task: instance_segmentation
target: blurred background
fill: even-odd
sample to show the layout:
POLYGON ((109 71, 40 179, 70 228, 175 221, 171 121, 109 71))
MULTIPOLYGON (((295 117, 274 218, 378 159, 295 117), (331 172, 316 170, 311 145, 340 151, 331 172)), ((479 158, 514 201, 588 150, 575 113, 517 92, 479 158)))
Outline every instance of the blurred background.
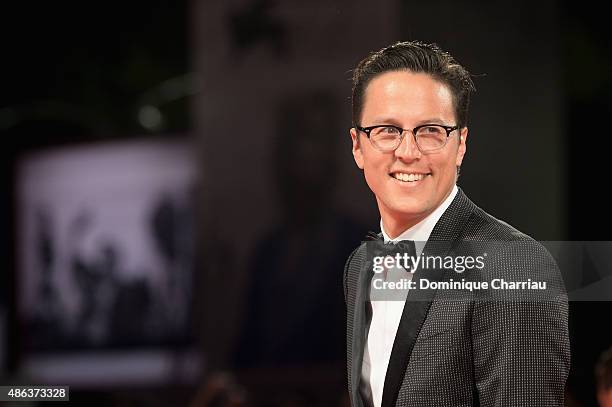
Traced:
MULTIPOLYGON (((459 184, 476 204, 538 240, 609 241, 612 228, 608 195, 611 140, 607 122, 612 113, 612 45, 607 18, 594 0, 529 2, 431 1, 425 4, 403 1, 277 1, 272 0, 91 2, 12 2, 3 6, 0 123, 2 164, 0 310, 0 376, 2 384, 70 384, 72 401, 90 405, 147 406, 169 405, 346 406, 345 331, 342 272, 346 257, 368 232, 380 230, 376 204, 350 154, 350 72, 367 53, 399 40, 417 39, 441 45, 473 73, 477 90, 471 107, 468 149, 459 184)), ((596 406, 594 365, 603 351, 612 345, 609 301, 571 302, 572 369, 567 388, 568 406, 596 406)), ((611 270, 582 266, 578 282, 584 286, 610 276, 611 270)))

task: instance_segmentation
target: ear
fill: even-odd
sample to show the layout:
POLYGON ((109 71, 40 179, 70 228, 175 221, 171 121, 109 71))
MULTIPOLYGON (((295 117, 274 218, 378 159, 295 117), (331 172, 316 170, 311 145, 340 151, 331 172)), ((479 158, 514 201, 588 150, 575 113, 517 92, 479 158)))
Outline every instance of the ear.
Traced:
POLYGON ((456 159, 456 166, 461 166, 464 156, 466 152, 466 145, 468 134, 468 129, 467 127, 460 129, 460 133, 459 144, 456 159))
POLYGON ((352 151, 354 159, 357 165, 361 169, 363 169, 363 154, 361 149, 361 145, 360 141, 359 134, 355 128, 350 128, 350 134, 352 142, 352 151))

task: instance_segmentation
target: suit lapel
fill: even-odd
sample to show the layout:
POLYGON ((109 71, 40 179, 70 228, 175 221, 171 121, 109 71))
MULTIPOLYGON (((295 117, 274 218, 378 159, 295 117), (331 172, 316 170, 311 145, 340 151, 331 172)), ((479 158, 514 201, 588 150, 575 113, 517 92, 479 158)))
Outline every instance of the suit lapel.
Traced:
MULTIPOLYGON (((393 346, 385 379, 382 402, 382 407, 390 407, 395 406, 398 395, 415 342, 431 305, 436 290, 410 290, 405 303, 393 346)), ((423 250, 428 255, 439 255, 443 256, 449 252, 457 241, 462 229, 473 210, 475 206, 460 189, 450 205, 441 217, 434 228, 423 250)), ((418 285, 418 280, 425 277, 431 281, 444 279, 444 270, 423 270, 418 269, 412 277, 418 285)))

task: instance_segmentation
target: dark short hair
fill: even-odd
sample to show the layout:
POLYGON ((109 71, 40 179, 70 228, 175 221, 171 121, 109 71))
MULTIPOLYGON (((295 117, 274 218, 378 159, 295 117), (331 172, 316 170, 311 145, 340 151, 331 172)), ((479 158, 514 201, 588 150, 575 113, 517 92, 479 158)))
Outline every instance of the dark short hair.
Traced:
POLYGON ((464 128, 467 124, 468 109, 471 94, 475 89, 470 73, 462 66, 448 53, 439 48, 436 44, 427 44, 417 41, 410 41, 406 42, 398 42, 370 54, 359 63, 353 73, 352 103, 353 125, 360 125, 360 119, 363 108, 364 94, 369 82, 377 76, 385 72, 406 70, 416 73, 425 73, 448 86, 452 93, 457 125, 464 128))
POLYGON ((595 373, 597 384, 598 389, 605 390, 612 389, 612 347, 601 354, 598 361, 595 369, 595 373))

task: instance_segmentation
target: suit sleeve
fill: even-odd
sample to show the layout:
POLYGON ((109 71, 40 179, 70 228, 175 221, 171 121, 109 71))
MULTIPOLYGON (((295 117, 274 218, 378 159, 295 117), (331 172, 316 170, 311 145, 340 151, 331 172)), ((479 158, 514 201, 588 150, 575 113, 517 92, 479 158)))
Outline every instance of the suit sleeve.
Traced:
POLYGON ((487 273, 488 279, 503 278, 507 281, 524 281, 528 279, 547 282, 548 293, 527 293, 516 290, 499 290, 495 295, 475 301, 472 318, 472 346, 474 365, 474 377, 480 406, 564 406, 564 389, 570 366, 568 323, 568 304, 558 267, 548 252, 537 241, 527 245, 509 245, 496 254, 487 273), (549 295, 553 290, 556 295, 549 295))
POLYGON ((359 247, 358 247, 350 254, 345 264, 344 270, 343 273, 343 286, 345 305, 347 304, 348 286, 348 280, 347 282, 349 269, 351 262, 356 253, 359 249, 359 247))

